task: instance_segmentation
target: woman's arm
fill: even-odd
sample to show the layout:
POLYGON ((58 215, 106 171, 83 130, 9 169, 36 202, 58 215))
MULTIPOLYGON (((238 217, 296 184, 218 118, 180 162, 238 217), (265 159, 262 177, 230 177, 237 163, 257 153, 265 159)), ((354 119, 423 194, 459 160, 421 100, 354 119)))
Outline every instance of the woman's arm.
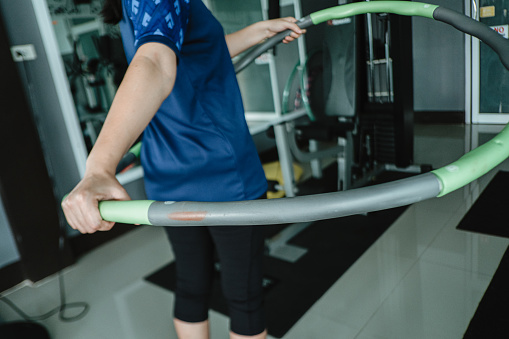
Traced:
POLYGON ((118 163, 148 124, 173 88, 177 70, 176 54, 168 47, 159 43, 147 43, 139 48, 134 57, 116 94, 100 134, 87 160, 84 178, 80 182, 62 203, 63 210, 70 225, 82 233, 92 233, 111 229, 115 223, 103 221, 98 211, 98 202, 102 200, 128 200, 129 196, 115 178, 115 170, 118 163))
POLYGON ((290 42, 297 38, 306 31, 301 29, 294 23, 298 20, 291 17, 283 18, 258 22, 234 33, 226 35, 226 42, 232 58, 253 46, 268 38, 269 38, 284 30, 291 29, 293 32, 283 40, 284 44, 290 42))

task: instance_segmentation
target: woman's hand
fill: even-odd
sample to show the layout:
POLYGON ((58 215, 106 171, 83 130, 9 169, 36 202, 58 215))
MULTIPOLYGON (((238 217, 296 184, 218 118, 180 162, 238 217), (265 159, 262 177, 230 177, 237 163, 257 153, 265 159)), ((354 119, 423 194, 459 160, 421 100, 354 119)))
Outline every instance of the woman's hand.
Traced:
POLYGON ((86 171, 83 179, 61 204, 70 226, 82 233, 91 233, 110 230, 115 223, 102 220, 98 208, 99 201, 106 200, 131 200, 127 193, 115 178, 115 169, 122 157, 132 145, 154 116, 161 104, 169 95, 173 87, 177 70, 177 58, 174 52, 164 44, 158 43, 147 43, 139 47, 132 61, 116 94, 97 140, 87 160, 86 171))
POLYGON ((267 26, 267 33, 266 37, 269 38, 283 31, 288 30, 292 31, 289 35, 284 38, 283 43, 287 43, 291 42, 299 37, 307 31, 307 30, 299 28, 297 24, 296 25, 297 20, 292 17, 287 17, 283 18, 269 20, 264 22, 267 26))
POLYGON ((71 227, 84 234, 99 231, 108 231, 114 226, 114 222, 104 221, 101 217, 98 207, 99 201, 106 200, 130 200, 130 197, 114 176, 106 174, 90 174, 85 176, 69 195, 62 201, 62 207, 67 220, 71 227))
POLYGON ((285 17, 287 18, 282 18, 258 22, 232 34, 229 34, 225 37, 230 54, 232 58, 237 55, 268 38, 272 37, 277 34, 288 29, 292 31, 289 36, 284 38, 283 43, 288 43, 296 39, 307 31, 304 29, 300 29, 296 23, 296 19, 292 17, 285 17))

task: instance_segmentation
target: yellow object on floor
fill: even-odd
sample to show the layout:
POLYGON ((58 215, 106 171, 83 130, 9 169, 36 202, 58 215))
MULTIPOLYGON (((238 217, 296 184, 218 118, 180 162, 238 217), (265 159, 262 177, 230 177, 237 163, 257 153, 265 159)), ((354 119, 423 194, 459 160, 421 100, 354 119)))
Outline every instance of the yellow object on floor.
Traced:
MULTIPOLYGON (((280 164, 278 160, 267 164, 263 164, 263 166, 267 180, 277 181, 281 187, 284 185, 284 182, 280 164)), ((293 166, 294 173, 296 184, 300 179, 302 177, 303 171, 302 167, 294 163, 293 166)), ((281 198, 285 196, 284 190, 274 192, 267 192, 267 199, 281 198)))

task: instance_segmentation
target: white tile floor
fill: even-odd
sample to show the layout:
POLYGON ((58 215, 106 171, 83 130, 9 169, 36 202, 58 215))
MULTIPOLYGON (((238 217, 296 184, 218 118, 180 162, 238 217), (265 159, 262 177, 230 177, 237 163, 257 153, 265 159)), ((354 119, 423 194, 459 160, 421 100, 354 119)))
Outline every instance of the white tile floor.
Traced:
MULTIPOLYGON (((509 239, 458 231, 455 227, 489 181, 495 171, 485 177, 443 198, 425 201, 411 206, 378 240, 329 290, 286 335, 285 339, 330 338, 384 339, 405 338, 461 338, 509 243, 509 239)), ((87 301, 91 307, 89 314, 78 322, 64 323, 53 317, 44 322, 54 339, 143 339, 176 338, 171 319, 172 293, 145 282, 142 278, 172 260, 172 254, 162 230, 154 227, 141 227, 136 230, 84 256, 78 264, 65 271, 68 301, 87 301)), ((415 161, 439 167, 453 161, 471 147, 471 139, 477 140, 477 134, 462 126, 416 126, 415 161)), ((29 314, 40 314, 58 305, 58 284, 53 276, 34 286, 19 286, 7 295, 29 314)), ((212 339, 227 338, 228 318, 211 311, 212 339)), ((0 319, 17 320, 16 314, 0 303, 0 319)), ((506 162, 502 167, 509 169, 506 162)))

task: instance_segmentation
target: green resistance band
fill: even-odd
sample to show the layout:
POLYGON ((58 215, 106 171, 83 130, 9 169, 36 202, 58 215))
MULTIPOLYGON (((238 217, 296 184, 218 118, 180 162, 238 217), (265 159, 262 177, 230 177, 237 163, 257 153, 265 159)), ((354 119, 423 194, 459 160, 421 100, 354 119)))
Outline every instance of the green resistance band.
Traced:
MULTIPOLYGON (((270 201, 249 201, 218 203, 138 201, 104 201, 99 203, 99 210, 105 220, 128 223, 153 225, 172 226, 248 224, 269 224, 317 220, 337 217, 405 205, 430 198, 443 196, 470 183, 491 170, 509 157, 509 127, 506 126, 497 136, 485 144, 466 154, 458 160, 437 170, 411 178, 396 181, 391 183, 348 191, 292 198, 277 199, 270 201)), ((446 23, 463 32, 479 38, 497 53, 505 67, 509 70, 509 42, 487 26, 464 15, 442 7, 423 3, 404 1, 371 1, 343 5, 319 11, 301 19, 297 24, 303 29, 329 20, 346 18, 351 16, 370 13, 388 13, 409 16, 419 16, 446 23)), ((275 36, 256 47, 235 64, 235 71, 239 72, 258 56, 281 41, 291 31, 286 31, 275 36)))

